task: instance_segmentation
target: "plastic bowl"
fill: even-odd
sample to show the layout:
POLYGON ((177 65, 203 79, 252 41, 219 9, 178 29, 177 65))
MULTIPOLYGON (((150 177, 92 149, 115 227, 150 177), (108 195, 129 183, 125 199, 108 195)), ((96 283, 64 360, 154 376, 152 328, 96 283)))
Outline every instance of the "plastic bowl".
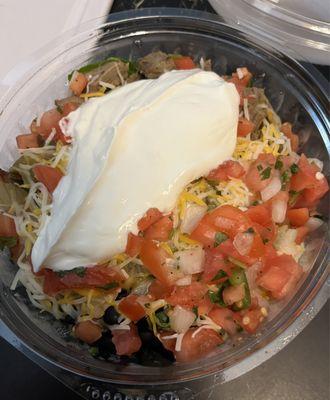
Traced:
MULTIPOLYGON (((68 72, 92 59, 101 59, 109 55, 135 59, 157 49, 169 52, 179 51, 197 58, 212 58, 215 71, 224 74, 240 66, 247 66, 266 88, 266 92, 276 110, 284 120, 292 122, 301 137, 302 148, 309 156, 320 158, 325 164, 324 171, 329 171, 329 126, 326 110, 327 101, 325 91, 315 77, 318 72, 306 68, 289 57, 273 49, 269 46, 222 23, 218 19, 207 14, 170 9, 162 10, 118 13, 97 29, 90 29, 88 24, 82 27, 79 33, 73 36, 68 33, 39 52, 36 57, 37 63, 26 76, 11 89, 0 105, 0 129, 1 141, 20 132, 22 125, 26 127, 38 111, 52 105, 53 99, 65 94, 64 86, 68 72)), ((20 349, 28 348, 31 354, 36 353, 44 359, 63 369, 88 378, 110 383, 140 385, 153 385, 168 384, 197 379, 216 373, 225 381, 233 377, 225 372, 236 366, 240 374, 260 363, 252 356, 270 342, 276 343, 274 353, 284 345, 277 342, 285 330, 304 314, 306 308, 319 291, 326 279, 327 240, 324 230, 320 230, 310 239, 305 257, 306 277, 293 297, 282 304, 278 312, 274 312, 271 320, 264 324, 257 334, 245 337, 233 347, 229 345, 219 349, 213 356, 193 363, 159 367, 144 367, 137 365, 121 365, 104 362, 93 358, 74 341, 69 341, 67 329, 62 323, 40 313, 27 304, 18 293, 14 294, 9 289, 15 270, 3 254, 1 261, 0 315, 6 337, 20 349)), ((324 199, 321 208, 327 213, 328 199, 324 199)), ((301 324, 295 328, 299 332, 305 324, 301 324)))

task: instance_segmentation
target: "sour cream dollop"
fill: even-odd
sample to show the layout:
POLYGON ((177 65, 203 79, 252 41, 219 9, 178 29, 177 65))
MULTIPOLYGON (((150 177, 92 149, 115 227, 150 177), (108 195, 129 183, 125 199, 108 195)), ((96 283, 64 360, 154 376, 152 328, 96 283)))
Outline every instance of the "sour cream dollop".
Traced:
POLYGON ((150 207, 156 207, 163 212, 169 212, 174 207, 180 193, 189 182, 207 173, 232 155, 236 142, 239 106, 239 96, 233 84, 226 82, 215 73, 197 70, 167 72, 155 80, 143 80, 128 84, 100 98, 92 99, 69 115, 65 133, 73 138, 73 146, 67 174, 60 182, 53 195, 53 206, 52 215, 41 231, 33 247, 32 261, 35 272, 43 265, 54 270, 69 270, 78 266, 89 266, 108 259, 115 254, 124 251, 128 232, 138 233, 137 222, 150 207))

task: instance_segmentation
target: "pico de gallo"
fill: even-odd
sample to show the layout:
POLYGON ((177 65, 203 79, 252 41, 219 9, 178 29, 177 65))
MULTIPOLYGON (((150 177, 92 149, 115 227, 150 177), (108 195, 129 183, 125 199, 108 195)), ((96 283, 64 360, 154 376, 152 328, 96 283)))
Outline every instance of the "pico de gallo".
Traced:
POLYGON ((138 222, 139 234, 128 234, 126 250, 100 265, 57 272, 45 268, 36 274, 32 272, 30 256, 32 247, 44 222, 51 214, 52 193, 65 173, 70 154, 70 140, 62 133, 59 121, 90 98, 99 97, 129 82, 144 78, 155 79, 168 70, 199 68, 211 70, 211 60, 197 61, 187 56, 168 54, 158 51, 132 63, 115 57, 82 67, 68 76, 71 96, 55 101, 54 108, 43 113, 32 121, 29 132, 16 137, 21 156, 8 173, 0 171, 0 249, 8 248, 19 267, 11 288, 23 286, 34 307, 72 325, 72 336, 88 345, 91 354, 104 360, 127 359, 149 365, 194 361, 211 353, 224 343, 242 332, 254 334, 265 321, 273 304, 292 295, 305 272, 299 262, 307 235, 321 226, 323 222, 317 210, 318 203, 329 190, 328 182, 322 171, 322 161, 299 153, 299 138, 289 122, 282 123, 266 97, 263 88, 255 87, 252 73, 243 66, 223 78, 235 85, 241 99, 236 148, 231 158, 187 186, 177 200, 176 208, 166 215, 151 207, 138 222))

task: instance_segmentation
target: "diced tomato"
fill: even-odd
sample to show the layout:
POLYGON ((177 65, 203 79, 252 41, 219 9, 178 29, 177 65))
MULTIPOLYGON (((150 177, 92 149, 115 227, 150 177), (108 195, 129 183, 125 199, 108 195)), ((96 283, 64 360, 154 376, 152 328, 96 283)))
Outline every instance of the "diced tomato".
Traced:
POLYGON ((296 229, 297 233, 295 241, 298 244, 302 244, 300 243, 304 242, 305 238, 309 232, 309 229, 305 226, 301 226, 296 229))
POLYGON ((91 344, 95 342, 102 337, 102 330, 100 326, 96 324, 91 321, 82 321, 77 324, 74 329, 74 333, 77 338, 86 343, 91 344))
POLYGON ((249 83, 252 77, 252 75, 248 70, 247 68, 243 67, 241 70, 244 76, 240 80, 237 73, 233 73, 231 78, 230 78, 226 81, 233 83, 235 86, 240 96, 240 105, 243 105, 243 93, 244 89, 249 83))
POLYGON ((241 321, 241 325, 245 331, 246 331, 251 334, 256 332, 256 331, 264 319, 265 318, 263 314, 262 313, 260 308, 256 308, 249 310, 245 311, 243 317, 241 321))
POLYGON ((295 286, 302 274, 302 269, 298 263, 289 255, 284 254, 279 256, 270 257, 265 260, 265 265, 256 281, 259 286, 269 291, 274 298, 279 299, 283 298, 291 292, 295 286))
POLYGON ((165 297, 170 295, 173 289, 172 287, 166 286, 156 279, 150 285, 148 289, 148 293, 154 300, 165 298, 165 297))
POLYGON ((156 208, 150 208, 140 220, 139 220, 137 225, 138 225, 139 230, 143 232, 153 224, 163 217, 162 213, 156 208))
POLYGON ((130 232, 128 235, 126 247, 125 252, 127 254, 131 257, 136 257, 140 252, 143 240, 143 238, 134 234, 130 232))
POLYGON ((245 182, 248 187, 251 191, 256 192, 260 191, 266 188, 266 187, 270 182, 271 178, 273 177, 274 171, 273 167, 275 162, 275 157, 269 154, 265 155, 266 154, 261 154, 256 161, 253 162, 250 166, 245 177, 245 182))
POLYGON ((257 230, 254 230, 253 238, 253 242, 249 253, 247 255, 252 258, 259 258, 263 256, 264 254, 265 249, 263 248, 265 247, 261 236, 260 235, 257 230))
POLYGON ((206 214, 200 221, 191 234, 191 238, 199 242, 205 247, 213 247, 217 230, 213 225, 210 220, 210 218, 208 218, 209 214, 206 214))
POLYGON ((292 131, 292 126, 290 123, 286 122, 287 123, 282 124, 280 131, 284 133, 287 138, 289 138, 291 143, 291 149, 295 152, 297 151, 299 144, 299 140, 298 135, 294 134, 292 131))
POLYGON ((125 280, 124 275, 119 271, 111 267, 101 265, 99 266, 87 267, 82 274, 78 274, 74 271, 61 274, 48 269, 47 268, 43 270, 44 280, 44 284, 43 288, 45 293, 49 295, 53 295, 66 289, 81 288, 102 288, 107 289, 107 285, 111 286, 112 283, 115 289, 117 284, 125 280))
POLYGON ((261 225, 269 225, 271 222, 271 214, 269 206, 266 204, 259 204, 261 205, 251 206, 245 213, 252 221, 257 223, 261 225))
POLYGON ((223 299, 226 305, 232 305, 237 302, 242 301, 245 295, 245 289, 243 284, 236 286, 230 286, 224 289, 223 294, 223 299))
POLYGON ((191 57, 185 56, 181 56, 183 57, 174 57, 173 59, 176 69, 181 70, 187 70, 196 68, 196 66, 191 57))
POLYGON ((131 323, 130 326, 130 330, 113 330, 112 333, 113 336, 112 341, 116 347, 116 351, 117 355, 127 355, 129 356, 138 351, 142 347, 142 342, 138 334, 137 329, 135 325, 131 323))
POLYGON ((227 180, 231 177, 234 178, 238 178, 242 177, 245 173, 244 169, 239 162, 230 160, 221 164, 215 169, 211 170, 207 177, 207 179, 217 181, 227 180))
POLYGON ((193 334, 199 328, 190 328, 186 333, 183 338, 181 347, 181 351, 175 351, 175 357, 178 362, 190 362, 198 359, 202 357, 203 358, 213 351, 213 350, 224 341, 218 333, 211 329, 206 329, 200 330, 194 337, 193 334))
POLYGON ((290 189, 298 192, 303 190, 307 188, 314 188, 320 182, 316 178, 316 174, 319 170, 315 164, 310 164, 308 160, 304 154, 302 154, 299 160, 298 165, 299 168, 296 174, 293 174, 290 183, 290 189))
POLYGON ((56 133, 53 140, 60 140, 64 143, 67 143, 67 139, 64 134, 63 134, 59 125, 59 121, 61 120, 63 116, 60 112, 55 109, 52 109, 45 112, 42 116, 40 120, 40 125, 36 125, 38 124, 34 120, 30 127, 31 133, 40 135, 45 138, 49 136, 53 129, 55 129, 56 133))
POLYGON ((49 192, 49 193, 53 193, 62 177, 63 177, 63 173, 57 168, 53 168, 49 166, 45 165, 36 165, 33 169, 34 174, 36 178, 39 182, 43 183, 49 192))
POLYGON ((320 199, 328 192, 329 188, 329 186, 326 178, 322 178, 315 187, 311 188, 308 188, 304 189, 301 195, 298 199, 295 205, 297 207, 301 205, 306 207, 311 208, 315 207, 320 199))
POLYGON ((169 286, 173 283, 174 277, 170 269, 167 264, 167 261, 170 257, 166 250, 159 246, 158 244, 151 240, 143 240, 140 253, 140 257, 144 265, 151 273, 154 276, 163 284, 169 286))
POLYGON ((251 222, 247 216, 239 209, 235 207, 226 205, 217 208, 204 216, 191 234, 191 238, 201 243, 206 247, 213 247, 215 239, 215 235, 218 231, 224 233, 233 239, 237 233, 247 230, 251 226, 251 222))
POLYGON ((208 290, 208 287, 204 283, 195 281, 189 285, 185 286, 175 286, 172 292, 169 296, 165 297, 165 300, 170 304, 174 306, 177 305, 184 307, 192 308, 193 306, 197 306, 204 297, 208 290))
POLYGON ((88 80, 84 74, 76 71, 74 73, 69 85, 70 89, 74 94, 74 95, 79 96, 83 92, 86 87, 88 83, 88 80))
POLYGON ((257 223, 253 223, 253 229, 259 234, 262 239, 264 243, 272 242, 276 238, 277 230, 277 225, 272 221, 270 221, 269 225, 262 225, 257 223))
MULTIPOLYGON (((225 262, 223 254, 219 253, 216 247, 212 249, 206 249, 205 256, 204 266, 204 270, 202 276, 202 280, 207 283, 211 282, 219 271, 222 270, 228 274, 230 274, 231 270, 229 265, 225 262)), ((215 283, 219 281, 216 279, 215 283)))
POLYGON ((0 215, 0 236, 5 237, 14 237, 18 236, 15 225, 14 219, 5 215, 1 214, 0 215))
POLYGON ((144 238, 153 240, 164 241, 168 240, 170 233, 173 228, 173 222, 170 218, 169 216, 164 216, 146 229, 144 234, 144 238))
POLYGON ((208 316, 218 325, 222 327, 225 331, 232 335, 233 335, 238 332, 237 331, 237 325, 235 321, 235 316, 234 312, 227 308, 214 307, 208 316))
POLYGON ((121 300, 118 306, 120 312, 134 322, 138 321, 139 320, 144 317, 146 313, 144 308, 138 300, 140 298, 136 295, 132 294, 121 300))
POLYGON ((312 208, 316 206, 318 201, 328 192, 329 186, 327 180, 324 176, 319 179, 316 178, 317 173, 319 172, 319 168, 314 164, 310 164, 308 160, 304 154, 302 154, 298 163, 299 169, 297 173, 292 176, 290 184, 290 189, 298 192, 302 191, 294 207, 303 207, 312 208))
POLYGON ((30 133, 32 134, 27 134, 19 135, 16 137, 17 147, 20 149, 36 148, 40 147, 40 137, 38 134, 34 134, 30 133))
POLYGON ((222 243, 216 248, 217 250, 218 251, 227 257, 231 257, 249 266, 254 264, 257 260, 257 258, 246 255, 241 255, 235 248, 232 241, 231 240, 227 240, 222 243))
POLYGON ((241 137, 245 137, 253 131, 255 127, 255 124, 251 121, 250 121, 243 117, 240 117, 238 122, 237 135, 237 136, 241 137))
POLYGON ((245 213, 250 218, 253 223, 253 228, 260 236, 264 242, 269 242, 275 239, 277 229, 271 218, 271 210, 268 203, 267 205, 266 203, 255 206, 251 206, 245 213))
POLYGON ((214 226, 217 230, 226 234, 231 238, 234 238, 237 232, 241 232, 247 230, 251 225, 249 220, 244 213, 239 208, 227 205, 225 205, 217 208, 208 214, 208 219, 212 222, 214 226))
POLYGON ((308 208, 299 208, 297 209, 291 209, 287 211, 287 218, 288 218, 291 225, 297 227, 305 225, 309 218, 309 212, 308 208))
POLYGON ((214 305, 211 301, 209 297, 209 296, 206 295, 199 303, 197 309, 198 315, 208 315, 214 305))
POLYGON ((70 113, 74 111, 78 108, 79 108, 79 104, 74 102, 68 102, 64 104, 62 108, 62 116, 66 116, 70 113))

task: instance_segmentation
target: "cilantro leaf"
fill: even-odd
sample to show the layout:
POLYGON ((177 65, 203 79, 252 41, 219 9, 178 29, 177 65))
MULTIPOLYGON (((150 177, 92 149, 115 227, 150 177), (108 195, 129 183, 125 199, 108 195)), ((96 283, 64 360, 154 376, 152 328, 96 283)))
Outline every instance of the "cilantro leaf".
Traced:
POLYGON ((215 281, 217 280, 228 276, 226 272, 224 270, 220 269, 212 279, 211 281, 215 281))
POLYGON ((214 240, 215 239, 214 247, 217 247, 218 246, 223 242, 228 239, 228 237, 225 233, 221 232, 216 232, 215 236, 214 240))

